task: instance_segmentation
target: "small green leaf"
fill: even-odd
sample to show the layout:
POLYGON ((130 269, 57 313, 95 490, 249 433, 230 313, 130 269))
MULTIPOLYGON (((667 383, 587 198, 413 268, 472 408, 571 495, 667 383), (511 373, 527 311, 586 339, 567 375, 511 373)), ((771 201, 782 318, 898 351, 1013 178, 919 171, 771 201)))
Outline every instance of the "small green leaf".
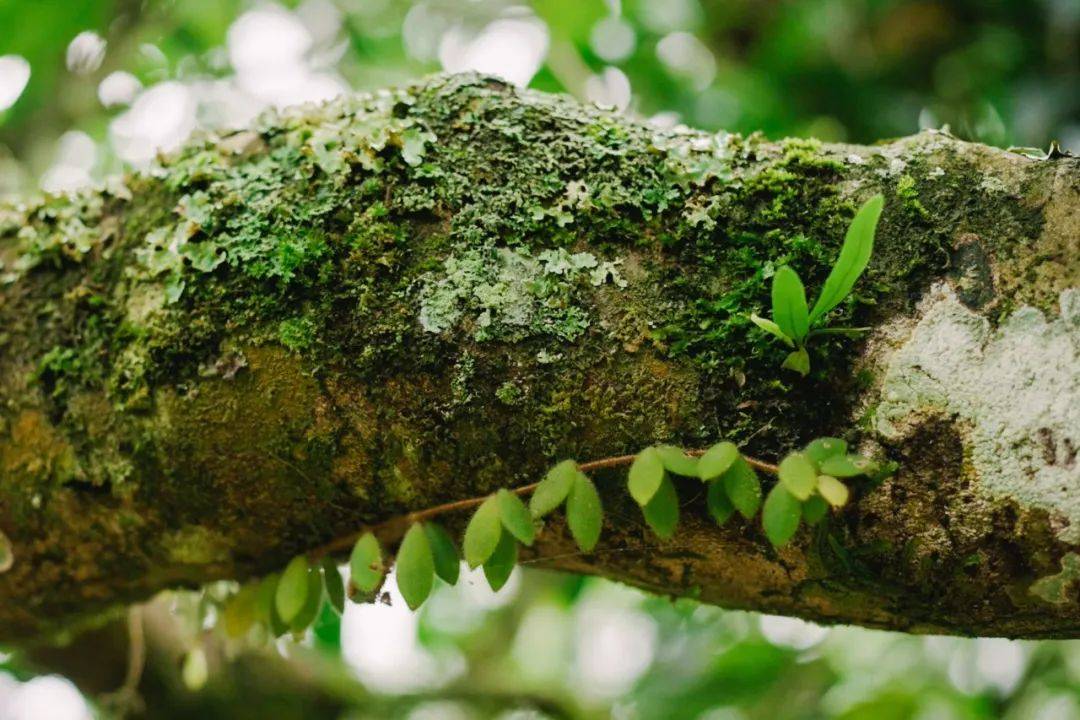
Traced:
POLYGON ((656 535, 662 539, 668 539, 673 536, 679 519, 679 502, 676 490, 670 479, 665 476, 662 480, 659 488, 649 502, 643 508, 644 518, 656 535))
POLYGON ((531 496, 529 505, 532 515, 537 518, 543 517, 554 510, 564 502, 571 489, 578 471, 577 464, 574 460, 564 460, 550 469, 531 496))
POLYGON ((834 455, 820 462, 820 470, 822 474, 828 475, 839 478, 845 478, 868 474, 875 469, 875 464, 871 460, 856 454, 834 455))
POLYGON ((602 508, 600 498, 592 481, 583 473, 578 472, 568 498, 566 512, 568 526, 576 542, 583 552, 591 552, 600 537, 602 522, 602 508))
POLYGON ((698 462, 698 477, 705 481, 709 481, 720 476, 728 470, 739 456, 738 448, 731 442, 724 441, 712 445, 701 457, 698 462))
POLYGON ((846 485, 834 477, 829 475, 821 475, 818 479, 818 491, 823 499, 835 507, 841 507, 847 503, 850 493, 846 485))
POLYGON ((817 472, 814 465, 806 454, 796 452, 788 455, 780 462, 778 475, 780 482, 793 496, 800 500, 805 500, 811 496, 817 484, 817 472))
POLYGON ((321 568, 326 594, 332 606, 339 614, 344 612, 345 598, 345 588, 340 573, 336 564, 331 557, 324 557, 321 562, 321 568))
POLYGON ((280 637, 289 629, 278 614, 276 606, 276 594, 280 579, 280 575, 275 573, 266 577, 260 582, 257 605, 257 617, 265 626, 273 637, 280 637))
POLYGON ((503 533, 499 505, 495 495, 491 495, 478 508, 467 525, 463 540, 464 556, 470 568, 475 568, 483 565, 495 550, 503 533))
POLYGON ((858 210, 847 230, 840 253, 809 316, 811 326, 834 308, 848 295, 866 267, 872 254, 874 238, 878 221, 884 204, 884 198, 880 194, 872 197, 858 210))
POLYGON ((735 511, 735 508, 728 496, 721 480, 717 480, 708 483, 707 496, 707 507, 710 513, 719 525, 724 525, 730 518, 735 511))
POLYGON ((805 447, 804 452, 810 460, 816 464, 820 464, 825 458, 845 453, 847 449, 847 443, 843 439, 828 437, 822 437, 814 440, 805 447))
POLYGON ((725 491, 731 502, 744 518, 751 519, 757 512, 761 505, 761 488, 760 481, 754 469, 740 455, 720 479, 723 483, 725 491))
POLYGON ((518 495, 506 489, 500 489, 496 494, 499 507, 501 521, 504 527, 521 542, 527 546, 531 545, 535 538, 535 528, 532 515, 518 495))
POLYGON ((352 584, 363 593, 370 594, 379 587, 385 572, 381 547, 372 533, 368 532, 359 538, 351 554, 349 564, 352 584))
POLYGON ((639 505, 644 506, 654 497, 665 477, 665 468, 660 454, 655 447, 649 447, 640 452, 633 462, 629 471, 628 488, 631 495, 639 505))
POLYGON ((783 334, 789 337, 797 344, 801 344, 809 331, 809 318, 804 286, 796 272, 786 264, 777 269, 772 281, 773 320, 783 334))
POLYGON ((805 377, 809 373, 810 367, 810 359, 807 351, 803 346, 788 354, 782 364, 782 367, 796 372, 805 377))
POLYGON ((460 558, 456 546, 446 530, 436 523, 428 522, 423 525, 426 534, 431 548, 436 575, 449 585, 455 585, 459 577, 460 571, 460 558))
POLYGON ((762 514, 762 523, 766 536, 774 546, 779 547, 787 543, 794 535, 798 528, 801 518, 801 504, 799 500, 788 492, 782 484, 778 483, 769 493, 764 503, 762 514))
POLYGON ((813 495, 802 504, 802 516, 808 525, 813 526, 820 522, 824 517, 828 509, 828 503, 819 495, 813 495))
POLYGON ((398 587, 409 608, 415 610, 427 599, 433 586, 435 571, 434 561, 430 544, 421 524, 415 523, 410 527, 401 544, 396 557, 396 576, 398 587))
POLYGON ((226 602, 222 616, 224 630, 229 638, 239 638, 244 636, 256 621, 257 617, 257 605, 259 598, 259 583, 251 583, 244 586, 226 602))
POLYGON ((301 633, 308 628, 317 616, 322 603, 322 587, 323 583, 321 575, 316 568, 311 568, 306 576, 307 586, 304 603, 302 607, 288 624, 290 630, 294 633, 301 633))
POLYGON ((777 324, 772 321, 752 313, 749 317, 752 322, 760 328, 770 334, 778 338, 788 346, 793 348, 795 345, 793 340, 783 332, 777 324))
POLYGON ((656 451, 660 456, 665 469, 669 472, 678 475, 686 477, 696 477, 697 473, 698 459, 687 454, 683 449, 670 445, 662 445, 656 447, 656 451))
POLYGON ((508 533, 503 533, 500 538, 495 549, 483 565, 484 574, 492 590, 496 592, 501 589, 509 578, 517 562, 518 552, 517 543, 513 536, 508 533))
POLYGON ((277 587, 275 599, 275 605, 278 615, 284 623, 289 624, 297 615, 303 607, 307 596, 308 586, 308 578, 310 567, 307 558, 303 555, 298 555, 291 560, 283 572, 277 587))

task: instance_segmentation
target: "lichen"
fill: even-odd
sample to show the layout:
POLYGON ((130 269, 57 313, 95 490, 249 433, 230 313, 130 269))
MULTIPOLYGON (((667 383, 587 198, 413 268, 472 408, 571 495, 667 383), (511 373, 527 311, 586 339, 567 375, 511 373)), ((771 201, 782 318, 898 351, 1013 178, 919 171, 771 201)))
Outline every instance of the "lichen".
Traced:
POLYGON ((967 427, 967 451, 978 477, 979 487, 991 497, 1012 499, 1024 506, 1044 509, 1060 519, 1056 535, 1069 542, 1080 542, 1080 500, 1074 491, 1080 482, 1080 374, 1080 290, 1070 289, 1060 295, 1061 317, 1048 321, 1040 311, 1027 307, 1018 309, 995 330, 987 319, 966 308, 947 285, 938 286, 926 297, 920 319, 908 339, 890 358, 882 389, 882 401, 876 412, 876 430, 891 441, 908 435, 926 418, 944 414, 967 427))
POLYGON ((1080 555, 1070 552, 1062 556, 1060 572, 1040 578, 1029 587, 1029 592, 1047 602, 1057 604, 1063 604, 1069 602, 1071 589, 1080 577, 1080 555))

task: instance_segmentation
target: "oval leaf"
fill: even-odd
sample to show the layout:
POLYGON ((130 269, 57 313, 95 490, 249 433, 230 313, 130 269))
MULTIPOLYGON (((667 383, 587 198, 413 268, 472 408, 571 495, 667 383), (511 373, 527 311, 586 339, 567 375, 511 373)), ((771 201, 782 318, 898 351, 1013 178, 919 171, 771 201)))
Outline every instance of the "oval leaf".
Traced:
POLYGON ((600 537, 602 522, 602 508, 600 498, 592 481, 585 474, 578 472, 568 498, 566 511, 568 528, 582 552, 591 552, 600 537))
POLYGON ((432 553, 436 575, 449 585, 455 585, 458 580, 460 572, 460 558, 456 546, 446 530, 436 523, 430 522, 423 525, 432 553))
POLYGON ((433 586, 435 570, 433 555, 426 534, 420 524, 413 524, 406 534, 397 553, 396 564, 396 576, 398 587, 409 608, 415 610, 427 599, 433 586))
POLYGON ((517 543, 513 536, 508 533, 503 533, 494 551, 483 565, 484 574, 492 590, 496 592, 501 589, 509 578, 516 564, 518 555, 518 548, 517 543))
POLYGON ((704 481, 708 481, 718 477, 728 470, 739 456, 738 448, 731 442, 724 441, 713 445, 701 456, 698 462, 698 476, 704 481))
POLYGON ((258 583, 252 583, 242 587, 239 591, 228 600, 223 611, 223 626, 227 636, 231 638, 239 638, 245 635, 257 620, 259 593, 260 587, 258 583))
POLYGON ((464 556, 470 568, 475 568, 483 565, 495 550, 503 533, 499 504, 493 494, 479 506, 467 525, 463 540, 464 556))
POLYGON ((742 457, 738 457, 736 461, 721 478, 726 494, 733 505, 743 517, 749 520, 757 513, 761 505, 761 490, 760 481, 755 471, 742 457))
POLYGON ((809 526, 814 526, 824 517, 828 510, 828 504, 821 495, 814 495, 802 504, 802 516, 809 526))
POLYGON ((805 377, 809 373, 810 367, 810 361, 808 353, 805 348, 800 348, 788 354, 782 364, 782 368, 794 371, 805 377))
POLYGON ((735 511, 735 508, 728 496, 722 481, 718 480, 708 483, 707 498, 707 507, 709 512, 719 525, 724 525, 735 511))
POLYGON ((795 497, 800 500, 805 500, 810 497, 817 485, 817 472, 813 464, 805 454, 797 452, 790 454, 783 459, 779 466, 779 479, 781 484, 795 497))
POLYGON ((649 447, 640 452, 636 457, 629 471, 628 488, 631 495, 639 505, 644 506, 653 498, 665 477, 665 468, 659 452, 653 447, 649 447))
POLYGON ((307 557, 300 555, 293 558, 285 568, 278 583, 275 598, 275 605, 279 618, 288 625, 297 615, 304 606, 308 591, 308 577, 310 569, 307 557))
POLYGON ((337 564, 329 557, 325 557, 321 562, 321 566, 323 581, 327 596, 333 608, 340 614, 344 612, 345 596, 345 592, 344 585, 337 564))
POLYGON ((822 437, 814 440, 805 447, 804 452, 815 464, 819 464, 825 459, 832 456, 846 453, 847 449, 847 443, 842 438, 822 437))
POLYGON ((772 281, 772 293, 773 319, 783 334, 791 338, 797 344, 801 344, 809 331, 810 322, 804 286, 796 272, 788 266, 783 266, 777 269, 772 281))
POLYGON ((698 459, 686 454, 683 449, 670 445, 656 446, 656 451, 660 456, 665 469, 669 472, 678 475, 686 477, 697 477, 697 472, 698 459))
POLYGON ((800 501, 788 492, 782 484, 778 483, 770 492, 765 500, 762 512, 762 523, 766 536, 774 546, 779 547, 787 543, 794 535, 800 523, 802 510, 800 501))
POLYGON ((821 473, 839 478, 845 478, 868 474, 874 470, 875 464, 867 458, 853 454, 833 456, 825 459, 819 465, 821 473))
POLYGON ((377 539, 370 532, 364 534, 357 542, 352 551, 349 564, 352 584, 363 593, 369 594, 375 591, 382 581, 385 571, 383 560, 382 551, 377 539))
POLYGON ((842 507, 848 502, 849 496, 849 489, 845 484, 834 477, 829 475, 821 475, 818 479, 818 491, 821 497, 831 505, 835 507, 842 507))
POLYGON ((535 528, 532 515, 518 495, 506 489, 500 489, 496 494, 502 524, 510 533, 526 546, 530 546, 535 538, 535 528))
POLYGON ((540 518, 553 511, 566 500, 578 472, 577 463, 573 460, 564 460, 550 469, 531 496, 529 505, 530 511, 534 517, 540 518))
POLYGON ((673 536, 679 519, 679 501, 675 487, 669 478, 664 477, 659 488, 649 503, 643 507, 644 518, 656 535, 662 539, 668 539, 673 536))
POLYGON ((304 604, 288 625, 290 630, 294 633, 301 633, 308 628, 317 616, 322 603, 322 589, 323 581, 320 573, 315 568, 311 568, 306 576, 307 584, 304 604))
POLYGON ((810 314, 810 323, 814 324, 837 305, 848 295, 868 264, 872 252, 875 233, 884 202, 883 196, 879 194, 869 199, 857 212, 847 230, 840 253, 810 314))

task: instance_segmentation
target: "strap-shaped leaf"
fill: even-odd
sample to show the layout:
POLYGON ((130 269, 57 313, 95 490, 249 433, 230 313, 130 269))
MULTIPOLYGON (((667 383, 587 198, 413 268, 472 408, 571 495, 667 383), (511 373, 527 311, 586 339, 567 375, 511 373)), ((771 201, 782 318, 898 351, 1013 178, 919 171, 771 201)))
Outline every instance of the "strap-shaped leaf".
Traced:
POLYGON ((660 453, 652 446, 641 451, 634 460, 629 471, 628 488, 631 495, 639 505, 644 506, 653 498, 665 477, 665 468, 660 453))
POLYGON ((794 341, 782 331, 780 327, 774 322, 768 319, 759 316, 755 314, 750 314, 750 319, 753 323, 763 330, 779 339, 788 346, 794 348, 794 341))
POLYGON ((303 607, 307 597, 308 585, 308 578, 310 567, 307 558, 303 555, 298 555, 291 560, 283 572, 277 586, 275 601, 275 605, 278 615, 284 623, 289 624, 293 620, 303 607))
POLYGON ((326 595, 329 600, 332 607, 340 614, 344 612, 345 598, 345 590, 341 575, 335 562, 329 557, 324 557, 320 563, 326 595))
POLYGON ((499 505, 495 495, 491 495, 481 504, 468 523, 463 540, 463 547, 465 559, 471 569, 483 565, 495 550, 503 533, 499 505))
POLYGON ((810 313, 809 319, 811 326, 834 308, 848 295, 866 267, 872 254, 875 233, 884 202, 883 196, 879 194, 869 199, 857 212, 847 230, 841 251, 810 313))
POLYGON ((847 449, 847 443, 843 439, 830 437, 822 437, 814 440, 805 447, 803 452, 810 458, 813 463, 819 464, 827 458, 832 456, 846 453, 847 449))
POLYGON ((436 575, 450 585, 455 585, 459 577, 460 571, 460 559, 458 551, 451 537, 441 526, 433 522, 427 522, 423 526, 431 547, 436 575))
POLYGON ((495 494, 499 505, 500 517, 504 528, 525 545, 530 546, 535 538, 535 527, 533 523, 533 516, 518 495, 506 489, 501 489, 495 494))
POLYGON ((676 490, 670 479, 665 476, 653 497, 643 508, 644 518, 656 535, 662 539, 668 539, 673 536, 677 526, 679 517, 679 502, 676 490))
POLYGON ((602 522, 602 509, 600 497, 592 481, 585 474, 578 472, 568 498, 566 510, 568 526, 575 541, 583 552, 591 552, 600 537, 602 522))
POLYGON ((800 501, 788 492, 782 484, 778 483, 770 492, 765 501, 762 511, 762 523, 766 536, 774 546, 779 547, 787 543, 794 535, 800 523, 802 510, 800 501))
POLYGON ((578 472, 577 465, 574 460, 564 460, 551 468, 532 494, 529 505, 532 515, 537 518, 543 517, 554 510, 566 500, 578 472))
POLYGON ((503 533, 494 551, 483 565, 484 574, 492 590, 496 592, 501 589, 509 578, 517 562, 518 554, 518 548, 517 541, 508 533, 503 533))
POLYGON ((704 481, 709 481, 725 473, 739 457, 738 447, 729 441, 723 441, 712 445, 698 460, 698 476, 704 481))
POLYGON ((724 525, 735 512, 735 508, 728 496, 722 481, 716 480, 708 484, 707 495, 707 507, 710 514, 716 521, 720 525, 724 525))
POLYGON ((698 464, 698 459, 686 454, 683 449, 670 445, 663 445, 655 447, 660 456, 665 469, 669 472, 678 475, 686 477, 696 477, 698 472, 697 468, 698 464))
POLYGON ((379 587, 385 572, 382 551, 377 539, 369 532, 360 537, 354 547, 350 557, 350 572, 352 585, 365 594, 369 594, 379 587))
POLYGON ((844 483, 832 476, 828 475, 820 475, 818 481, 818 491, 823 499, 835 507, 841 507, 847 503, 850 494, 848 488, 844 483))
POLYGON ((788 266, 783 266, 777 269, 772 282, 773 319, 783 334, 789 337, 797 344, 801 344, 809 331, 810 322, 804 286, 796 272, 788 266))
POLYGON ((761 488, 760 481, 754 469, 740 456, 724 474, 720 480, 723 484, 726 493, 731 502, 741 515, 748 520, 754 517, 761 505, 761 488))
POLYGON ((795 497, 800 500, 805 500, 810 497, 817 485, 818 475, 814 465, 808 456, 799 452, 795 452, 788 455, 781 461, 778 472, 780 483, 795 497))
POLYGON ((433 586, 435 570, 433 555, 425 532, 419 523, 414 523, 407 532, 397 553, 395 570, 398 587, 409 608, 415 610, 427 599, 433 586))

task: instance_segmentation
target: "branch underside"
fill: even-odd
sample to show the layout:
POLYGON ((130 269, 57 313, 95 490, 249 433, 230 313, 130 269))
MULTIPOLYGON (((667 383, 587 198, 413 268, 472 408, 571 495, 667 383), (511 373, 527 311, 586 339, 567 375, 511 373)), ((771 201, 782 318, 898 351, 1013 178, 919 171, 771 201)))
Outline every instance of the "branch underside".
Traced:
POLYGON ((729 606, 910 631, 1057 637, 1080 636, 1080 604, 1071 555, 1080 541, 1080 361, 1080 160, 1034 160, 930 132, 872 147, 657 130, 602 111, 473 76, 453 76, 263 119, 251 130, 195 142, 151 172, 91 194, 0 208, 0 524, 15 560, 0 577, 0 638, 31 638, 167 587, 261 574, 352 530, 430 507, 536 481, 554 461, 621 455, 660 441, 701 448, 722 437, 769 461, 818 435, 841 436, 860 451, 896 460, 901 470, 877 487, 859 486, 845 510, 776 552, 754 522, 717 527, 705 513, 700 482, 679 485, 684 520, 675 539, 660 542, 647 532, 616 471, 597 472, 607 516, 599 549, 576 553, 558 517, 547 524, 529 565, 603 575, 656 591, 729 606), (831 325, 872 328, 861 340, 829 334, 813 339, 811 374, 804 380, 778 367, 787 351, 748 321, 767 304, 771 270, 787 263, 815 290, 821 287, 855 206, 878 191, 887 197, 873 257, 853 296, 830 315, 831 325))

